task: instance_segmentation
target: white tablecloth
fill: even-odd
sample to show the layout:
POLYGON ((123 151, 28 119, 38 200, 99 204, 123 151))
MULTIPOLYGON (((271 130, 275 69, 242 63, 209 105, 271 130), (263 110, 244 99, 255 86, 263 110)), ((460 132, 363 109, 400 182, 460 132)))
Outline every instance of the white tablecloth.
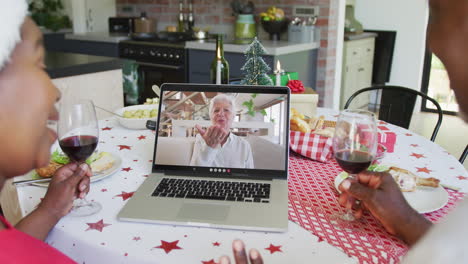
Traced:
MULTIPOLYGON (((249 248, 253 247, 259 249, 266 263, 355 263, 356 259, 349 258, 340 250, 324 242, 291 221, 287 233, 246 232, 193 227, 186 227, 150 224, 121 222, 115 216, 151 171, 154 140, 154 134, 148 130, 130 130, 122 128, 114 119, 100 121, 101 133, 98 149, 119 155, 123 161, 122 168, 115 174, 92 184, 88 199, 97 201, 103 205, 102 211, 95 215, 84 217, 76 217, 66 216, 60 221, 49 235, 47 242, 80 263, 155 263, 214 263, 223 254, 231 255, 231 241, 236 238, 243 239, 249 248)), ((401 128, 388 124, 384 124, 398 135, 394 153, 387 153, 382 162, 388 164, 396 164, 423 176, 439 178, 442 183, 460 187, 463 192, 468 192, 468 174, 462 165, 442 148, 427 139, 401 128)), ((30 186, 18 187, 19 200, 24 215, 32 211, 37 205, 45 194, 46 188, 30 186)), ((336 112, 319 108, 318 112, 332 120, 336 112)))

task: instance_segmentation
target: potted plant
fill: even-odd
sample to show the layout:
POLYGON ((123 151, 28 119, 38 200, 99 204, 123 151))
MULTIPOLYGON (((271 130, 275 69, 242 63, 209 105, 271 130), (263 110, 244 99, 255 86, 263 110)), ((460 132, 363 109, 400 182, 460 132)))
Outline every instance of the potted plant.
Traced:
POLYGON ((255 7, 252 1, 233 0, 231 3, 231 7, 233 12, 233 15, 237 17, 235 25, 235 36, 236 42, 245 43, 249 43, 256 35, 256 28, 254 19, 253 15, 255 10, 255 7))
POLYGON ((29 11, 33 20, 35 21, 37 25, 53 31, 56 32, 61 29, 67 28, 71 28, 71 22, 68 16, 63 14, 64 7, 61 0, 33 0, 29 5, 29 11))

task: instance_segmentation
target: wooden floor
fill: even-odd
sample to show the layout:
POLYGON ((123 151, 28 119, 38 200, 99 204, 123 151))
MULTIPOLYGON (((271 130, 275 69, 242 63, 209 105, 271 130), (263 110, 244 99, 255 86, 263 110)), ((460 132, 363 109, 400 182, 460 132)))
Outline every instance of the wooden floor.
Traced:
MULTIPOLYGON (((439 131, 435 142, 441 146, 458 159, 459 159, 466 146, 468 143, 468 124, 458 117, 449 115, 444 115, 441 127, 439 131)), ((432 113, 414 113, 410 126, 410 130, 427 138, 430 138, 437 120, 437 115, 432 113)), ((468 157, 465 161, 464 165, 468 170, 468 157)))

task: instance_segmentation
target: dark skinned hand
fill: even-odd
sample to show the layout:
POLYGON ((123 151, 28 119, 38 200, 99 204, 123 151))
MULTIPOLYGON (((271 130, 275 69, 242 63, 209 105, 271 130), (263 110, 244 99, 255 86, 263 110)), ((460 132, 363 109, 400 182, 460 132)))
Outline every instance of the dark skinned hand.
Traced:
POLYGON ((46 194, 39 207, 46 210, 51 214, 59 218, 65 216, 71 209, 73 205, 73 201, 77 198, 84 198, 89 191, 90 181, 90 176, 92 176, 92 172, 89 166, 85 163, 80 166, 75 163, 70 163, 57 170, 50 183, 46 194))
MULTIPOLYGON (((249 252, 249 257, 247 257, 247 256, 244 243, 240 240, 234 240, 232 246, 235 264, 263 264, 263 261, 261 256, 259 252, 255 249, 251 249, 249 252)), ((219 261, 220 264, 230 264, 230 258, 227 256, 222 256, 219 261)))
POLYGON ((366 207, 373 216, 377 218, 388 232, 401 238, 410 245, 414 244, 430 227, 431 223, 411 207, 407 202, 398 186, 390 174, 386 172, 372 172, 366 171, 357 174, 357 181, 346 180, 339 186, 342 193, 339 198, 339 203, 347 208, 351 208, 355 202, 356 199, 360 200, 363 206, 355 211, 355 216, 358 218, 362 217, 363 211, 366 207))

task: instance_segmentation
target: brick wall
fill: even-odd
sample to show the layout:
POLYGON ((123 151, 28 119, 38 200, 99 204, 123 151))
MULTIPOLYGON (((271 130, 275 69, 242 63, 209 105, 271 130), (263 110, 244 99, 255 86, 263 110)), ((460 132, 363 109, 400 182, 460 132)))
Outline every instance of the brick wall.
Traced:
MULTIPOLYGON (((325 101, 330 102, 333 95, 336 51, 336 35, 338 16, 337 11, 338 5, 340 0, 253 0, 256 8, 256 14, 265 11, 269 6, 274 5, 283 9, 287 17, 292 17, 292 5, 314 5, 320 7, 319 16, 317 24, 321 31, 321 37, 318 62, 317 83, 315 89, 320 95, 320 100, 319 105, 323 106, 325 101), (329 99, 324 100, 325 96, 329 99)), ((148 16, 154 19, 160 24, 177 24, 178 6, 179 0, 116 0, 117 6, 117 14, 123 16, 137 16, 142 12, 147 12, 148 16), (132 11, 128 12, 126 7, 131 7, 132 11)), ((230 5, 231 0, 194 0, 194 10, 196 26, 218 25, 219 24, 228 26, 233 24, 236 18, 232 16, 230 5)))

